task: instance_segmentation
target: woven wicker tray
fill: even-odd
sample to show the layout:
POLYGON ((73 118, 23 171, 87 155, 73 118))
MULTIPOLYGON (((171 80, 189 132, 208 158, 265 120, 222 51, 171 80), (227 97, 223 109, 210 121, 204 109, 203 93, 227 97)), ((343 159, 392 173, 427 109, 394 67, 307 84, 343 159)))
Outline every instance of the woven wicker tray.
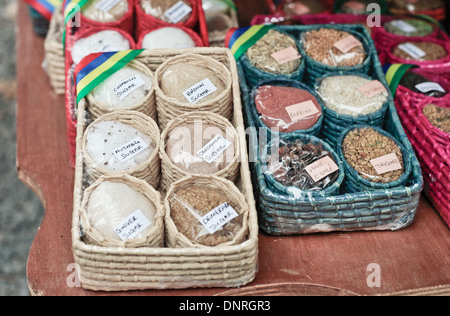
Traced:
POLYGON ((210 56, 226 65, 232 73, 232 89, 234 108, 232 123, 236 128, 241 137, 240 148, 241 153, 240 176, 236 184, 245 197, 250 208, 248 240, 238 245, 232 246, 221 246, 202 249, 186 248, 142 248, 130 249, 94 246, 84 243, 80 237, 80 210, 83 194, 83 156, 81 150, 82 138, 85 128, 86 103, 81 101, 78 108, 77 138, 73 218, 72 231, 72 244, 75 263, 79 264, 80 278, 83 288, 99 291, 117 291, 155 289, 174 289, 198 287, 238 287, 247 284, 253 280, 257 272, 258 252, 258 224, 245 139, 244 122, 240 96, 240 90, 237 72, 237 66, 231 53, 226 48, 195 48, 190 50, 173 50, 161 52, 145 51, 137 59, 155 71, 160 64, 170 57, 189 52, 210 56))

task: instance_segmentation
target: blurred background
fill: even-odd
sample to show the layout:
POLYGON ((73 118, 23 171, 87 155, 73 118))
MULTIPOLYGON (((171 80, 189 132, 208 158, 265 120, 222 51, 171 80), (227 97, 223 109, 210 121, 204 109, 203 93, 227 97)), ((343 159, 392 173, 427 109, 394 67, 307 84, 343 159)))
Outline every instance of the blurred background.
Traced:
POLYGON ((0 0, 0 51, 0 142, 1 146, 0 155, 0 296, 29 296, 26 279, 26 265, 28 253, 34 237, 43 217, 44 211, 40 201, 32 191, 18 179, 16 168, 16 108, 15 89, 16 75, 15 32, 16 28, 15 21, 18 0, 0 0))

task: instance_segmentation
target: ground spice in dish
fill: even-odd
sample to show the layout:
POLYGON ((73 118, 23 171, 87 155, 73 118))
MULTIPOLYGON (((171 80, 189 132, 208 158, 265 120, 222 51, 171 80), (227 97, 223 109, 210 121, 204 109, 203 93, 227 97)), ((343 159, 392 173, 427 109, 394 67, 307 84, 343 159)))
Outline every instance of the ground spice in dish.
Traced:
POLYGON ((423 112, 432 125, 436 127, 446 133, 450 134, 450 108, 446 108, 438 106, 434 104, 429 104, 423 108, 423 112))
POLYGON ((363 63, 367 56, 366 52, 362 45, 353 48, 346 53, 344 53, 334 46, 339 41, 350 36, 351 34, 347 32, 333 29, 321 28, 322 29, 309 31, 304 34, 303 43, 306 53, 313 59, 321 63, 332 66, 355 66, 363 63))
POLYGON ((289 47, 293 47, 299 54, 295 40, 289 35, 273 30, 268 30, 270 31, 266 34, 247 51, 246 55, 252 65, 257 68, 263 71, 275 74, 291 74, 299 68, 301 63, 301 59, 297 59, 284 63, 278 63, 271 55, 289 47))
POLYGON ((349 165, 357 171, 361 177, 370 181, 377 183, 388 183, 399 179, 404 173, 403 155, 398 145, 391 139, 383 135, 377 131, 371 128, 363 128, 361 129, 356 129, 349 132, 344 139, 342 144, 342 148, 344 156, 349 165), (403 169, 388 172, 379 175, 370 161, 374 159, 388 155, 391 154, 395 154, 403 169))
POLYGON ((175 194, 170 197, 170 211, 171 217, 179 232, 195 243, 213 247, 233 240, 238 232, 243 228, 243 215, 241 214, 226 224, 220 229, 211 235, 203 226, 197 217, 192 214, 193 211, 198 217, 202 217, 222 204, 227 203, 237 212, 239 213, 237 206, 230 202, 230 198, 218 190, 206 187, 192 187, 179 189, 175 194))
POLYGON ((265 85, 258 88, 254 98, 256 107, 264 124, 271 129, 277 129, 283 133, 287 133, 298 130, 306 130, 312 128, 320 118, 322 114, 322 109, 316 98, 312 94, 305 90, 293 87, 265 85), (311 101, 313 105, 311 107, 311 101))
MULTIPOLYGON (((174 23, 166 14, 167 11, 172 8, 180 2, 182 2, 190 8, 193 9, 189 1, 179 0, 140 0, 140 5, 145 13, 165 22, 170 23, 174 23)), ((177 23, 185 22, 191 17, 192 11, 186 15, 177 23)))
POLYGON ((444 47, 438 44, 431 42, 406 42, 398 45, 393 49, 393 54, 399 58, 407 60, 426 61, 432 61, 442 59, 448 55, 448 53, 444 47), (412 54, 409 52, 401 48, 403 44, 412 45, 416 47, 424 53, 423 56, 421 55, 412 54))
POLYGON ((278 160, 275 161, 271 159, 268 172, 279 182, 285 186, 293 186, 298 188, 303 191, 316 191, 323 190, 334 182, 337 178, 340 171, 336 171, 316 182, 305 169, 307 167, 320 159, 328 156, 334 161, 332 154, 324 149, 323 148, 322 144, 304 143, 299 140, 290 142, 283 143, 278 152, 278 160))

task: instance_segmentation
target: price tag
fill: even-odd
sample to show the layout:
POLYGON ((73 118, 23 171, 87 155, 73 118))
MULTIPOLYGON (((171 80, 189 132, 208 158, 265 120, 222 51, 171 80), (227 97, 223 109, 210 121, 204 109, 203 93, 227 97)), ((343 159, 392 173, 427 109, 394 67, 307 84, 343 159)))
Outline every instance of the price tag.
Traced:
POLYGON ((381 175, 388 172, 397 170, 401 170, 402 168, 401 164, 396 154, 392 153, 381 157, 370 160, 370 162, 375 169, 378 174, 381 175))
POLYGON ((141 210, 137 210, 134 212, 122 222, 113 229, 119 237, 124 241, 135 238, 143 231, 151 225, 150 221, 148 219, 141 210))
POLYGON ((213 83, 208 79, 204 79, 204 80, 199 82, 188 89, 184 92, 183 93, 183 94, 187 100, 191 103, 196 103, 216 91, 217 91, 217 87, 215 87, 213 83))
POLYGON ((310 175, 314 182, 317 182, 338 170, 339 170, 339 168, 335 162, 328 156, 326 156, 307 166, 305 169, 309 175, 310 175))
POLYGON ((188 5, 182 1, 180 1, 170 8, 164 13, 167 18, 174 24, 178 23, 184 19, 188 14, 192 12, 192 8, 188 5))
POLYGON ((137 75, 134 76, 126 79, 117 85, 113 90, 114 92, 120 100, 124 100, 129 94, 138 88, 144 85, 145 83, 144 78, 143 80, 141 76, 137 75))
POLYGON ((210 234, 214 234, 218 230, 233 219, 239 216, 239 214, 226 202, 219 206, 208 213, 199 220, 205 228, 210 234))
POLYGON ((96 4, 96 8, 104 12, 108 12, 118 4, 121 0, 102 0, 96 4))
POLYGON ((282 64, 295 60, 299 59, 302 57, 298 51, 293 47, 289 47, 287 48, 272 54, 271 56, 280 64, 282 64))
POLYGON ((113 151, 113 153, 120 162, 122 163, 134 157, 140 153, 144 150, 150 146, 144 142, 140 137, 136 137, 135 139, 119 147, 113 151))
POLYGON ((446 92, 441 85, 435 82, 426 82, 418 84, 414 87, 423 93, 427 93, 431 91, 438 91, 443 93, 447 93, 446 92))
POLYGON ((402 20, 394 20, 396 21, 392 21, 391 24, 392 25, 402 31, 406 33, 412 33, 417 31, 417 29, 415 27, 408 23, 402 20))
POLYGON ((209 164, 213 163, 232 143, 230 142, 225 138, 220 135, 217 135, 209 142, 197 152, 198 155, 209 164))
POLYGON ((368 97, 368 98, 372 98, 376 95, 380 93, 385 92, 386 90, 385 86, 379 81, 378 80, 374 80, 358 88, 358 90, 368 97))
POLYGON ((345 54, 349 52, 351 50, 356 47, 362 47, 362 44, 358 39, 351 35, 350 35, 335 43, 334 46, 335 47, 343 53, 345 54))
POLYGON ((415 59, 419 59, 425 57, 426 55, 426 53, 419 48, 413 44, 409 43, 404 43, 398 46, 398 48, 402 50, 408 54, 415 59))
POLYGON ((309 100, 304 102, 292 105, 285 108, 287 112, 290 117, 292 122, 296 122, 302 119, 309 117, 318 113, 319 113, 319 111, 316 106, 312 100, 309 100))

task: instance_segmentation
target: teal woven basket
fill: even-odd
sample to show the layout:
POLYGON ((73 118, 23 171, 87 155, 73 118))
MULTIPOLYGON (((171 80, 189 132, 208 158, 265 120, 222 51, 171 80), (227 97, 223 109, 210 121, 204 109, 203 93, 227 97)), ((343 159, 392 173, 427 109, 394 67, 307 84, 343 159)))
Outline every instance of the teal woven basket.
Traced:
MULTIPOLYGON (((262 231, 270 235, 291 235, 340 231, 375 230, 397 230, 406 228, 414 221, 423 188, 422 170, 403 129, 399 119, 393 102, 389 102, 382 128, 400 143, 411 155, 411 171, 404 185, 388 189, 378 189, 367 191, 360 190, 352 191, 348 188, 347 175, 338 191, 333 194, 320 196, 294 196, 281 191, 271 182, 265 176, 261 150, 258 137, 253 135, 248 138, 249 153, 254 153, 250 158, 251 172, 259 218, 259 224, 262 231)), ((251 110, 250 96, 252 89, 247 83, 242 65, 238 60, 238 68, 246 127, 256 127, 251 110)), ((376 55, 372 55, 371 60, 372 75, 376 75, 383 84, 387 85, 380 63, 376 55)), ((304 26, 286 26, 282 29, 296 36, 309 27, 304 26)), ((344 25, 346 29, 351 28, 360 29, 356 26, 344 25)), ((364 36, 371 42, 370 36, 366 30, 364 36)), ((341 24, 333 27, 341 28, 341 24)), ((322 133, 327 129, 324 125, 322 133)))
POLYGON ((285 134, 284 136, 280 136, 279 139, 274 139, 262 150, 261 155, 262 167, 264 172, 265 180, 274 191, 282 195, 295 197, 302 196, 307 196, 312 198, 317 196, 324 197, 339 194, 340 187, 344 180, 344 164, 336 152, 325 142, 315 136, 302 134, 290 134, 292 135, 285 134), (339 167, 339 172, 335 181, 324 189, 323 190, 309 191, 302 191, 295 187, 286 186, 277 181, 274 176, 267 171, 268 161, 270 154, 271 148, 278 148, 280 143, 296 142, 294 141, 299 140, 306 144, 311 143, 315 145, 321 144, 324 150, 329 152, 333 157, 333 159, 339 167))
MULTIPOLYGON (((391 94, 388 94, 387 100, 380 109, 373 113, 365 115, 354 116, 341 114, 327 107, 320 94, 317 95, 321 98, 324 105, 324 120, 322 137, 335 146, 341 133, 349 127, 361 124, 369 125, 377 127, 382 127, 386 119, 385 119, 390 103, 394 103, 391 94)), ((354 75, 373 80, 378 80, 383 83, 384 74, 380 73, 376 71, 372 71, 369 75, 356 72, 331 72, 319 78, 317 78, 314 84, 314 90, 317 91, 322 80, 328 77, 348 75, 354 75)), ((385 85, 386 91, 390 91, 387 85, 385 85)))
MULTIPOLYGON (((322 24, 320 25, 313 25, 303 26, 300 32, 297 31, 293 32, 299 41, 300 45, 299 44, 300 51, 306 61, 304 78, 304 82, 311 86, 315 84, 317 78, 319 78, 331 72, 341 73, 350 72, 358 72, 368 74, 372 71, 372 61, 374 57, 377 57, 377 52, 374 44, 370 37, 367 37, 368 32, 366 28, 359 24, 322 24), (310 31, 322 29, 322 28, 338 30, 348 32, 361 42, 367 55, 365 61, 359 65, 351 66, 330 66, 315 60, 308 55, 303 47, 302 38, 303 34, 310 31)), ((296 29, 295 25, 290 28, 296 29)))
MULTIPOLYGON (((239 59, 244 71, 247 81, 250 86, 256 86, 260 81, 269 80, 279 78, 294 79, 292 80, 302 81, 304 76, 305 66, 305 58, 301 57, 301 62, 299 68, 291 74, 275 74, 268 72, 262 70, 253 66, 253 65, 248 58, 247 54, 243 54, 239 59)), ((297 43, 297 49, 301 52, 297 39, 289 33, 284 31, 281 27, 276 26, 272 28, 272 29, 281 33, 286 34, 292 37, 297 43)))
MULTIPOLYGON (((273 133, 264 123, 261 119, 255 104, 254 99, 255 91, 260 87, 265 85, 269 85, 284 86, 293 87, 305 90, 314 96, 317 100, 322 110, 322 114, 318 121, 309 129, 305 130, 301 130, 295 131, 289 134, 293 135, 302 134, 300 135, 306 134, 311 135, 318 136, 321 131, 324 118, 324 107, 323 103, 314 91, 308 86, 296 80, 288 79, 282 77, 278 77, 268 80, 260 81, 253 89, 250 94, 251 98, 247 101, 251 104, 250 108, 253 118, 256 127, 261 131, 261 129, 266 129, 268 138, 270 140, 273 133)), ((285 133, 281 133, 280 131, 279 135, 281 136, 288 135, 285 133)))
POLYGON ((405 185, 411 173, 412 168, 411 161, 415 154, 413 150, 407 150, 403 144, 383 129, 367 125, 356 125, 358 126, 351 127, 342 132, 338 140, 337 152, 339 157, 344 163, 345 171, 347 178, 347 184, 352 192, 365 191, 389 189, 405 185), (351 131, 359 129, 368 128, 368 127, 393 140, 401 150, 403 158, 404 169, 404 173, 398 180, 387 183, 376 183, 363 178, 347 161, 344 156, 342 145, 342 143, 348 133, 351 131))

